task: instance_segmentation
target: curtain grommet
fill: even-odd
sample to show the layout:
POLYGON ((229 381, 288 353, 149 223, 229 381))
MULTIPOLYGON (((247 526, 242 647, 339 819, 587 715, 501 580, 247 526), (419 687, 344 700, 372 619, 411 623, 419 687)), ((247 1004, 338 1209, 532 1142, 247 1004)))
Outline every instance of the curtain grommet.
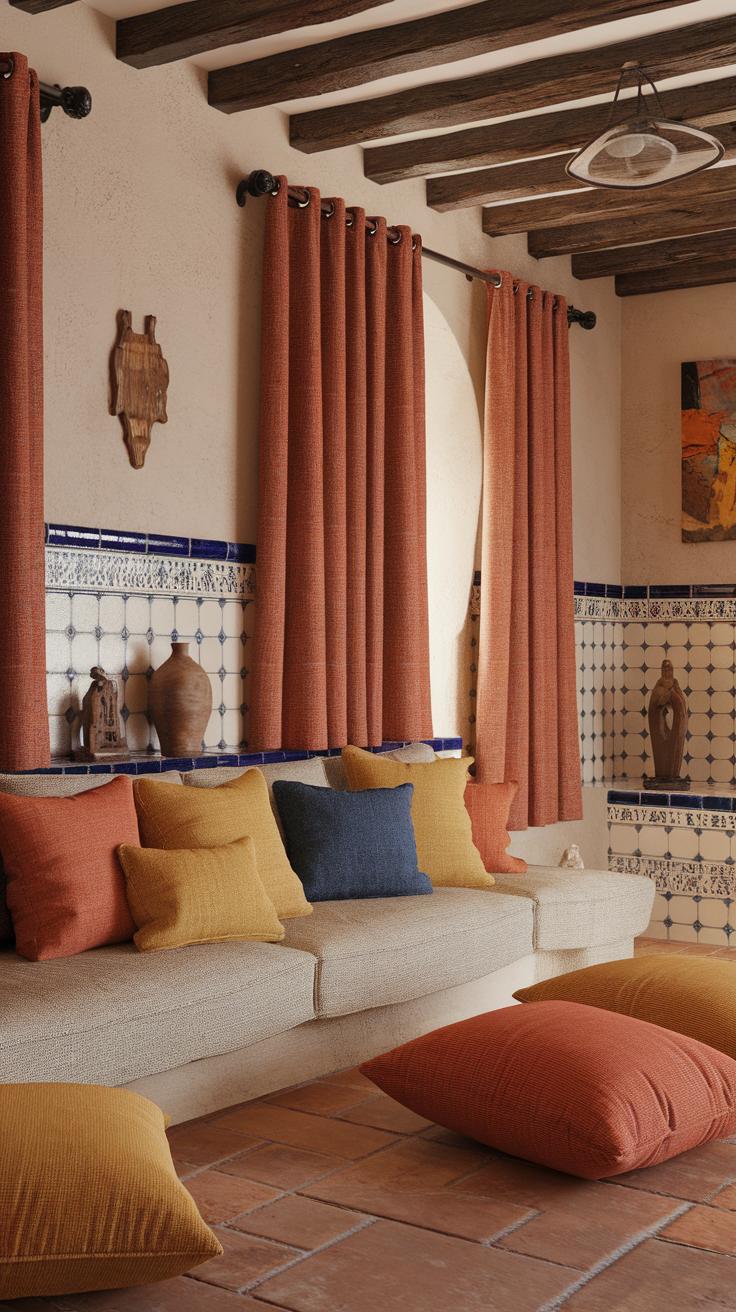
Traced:
POLYGON ((394 237, 388 236, 388 242, 392 245, 397 245, 401 242, 403 235, 400 230, 393 230, 397 233, 394 237))
POLYGON ((372 237, 376 235, 379 225, 377 219, 366 219, 366 223, 373 222, 373 229, 367 229, 367 234, 372 237))
POLYGON ((334 217, 336 210, 334 201, 329 201, 324 203, 331 205, 329 210, 322 210, 322 215, 323 219, 328 220, 334 217))
POLYGON ((310 206, 311 200, 311 195, 307 190, 306 194, 305 199, 300 201, 297 197, 294 197, 295 207, 301 210, 305 209, 310 206))
POLYGON ((4 80, 9 79, 12 75, 14 71, 14 61, 12 56, 8 56, 8 62, 9 66, 6 71, 0 73, 0 77, 4 80))

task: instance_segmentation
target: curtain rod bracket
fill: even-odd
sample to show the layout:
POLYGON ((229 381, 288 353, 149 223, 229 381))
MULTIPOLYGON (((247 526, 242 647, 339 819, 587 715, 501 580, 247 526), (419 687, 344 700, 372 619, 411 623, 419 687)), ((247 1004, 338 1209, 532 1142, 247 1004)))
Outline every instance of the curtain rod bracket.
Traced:
POLYGON ((587 330, 591 330, 596 326, 597 318, 594 311, 584 312, 569 304, 567 308, 568 327, 575 323, 587 330))
POLYGON ((47 121, 53 108, 59 106, 68 117, 79 120, 85 118, 90 114, 92 106, 91 94, 86 87, 67 87, 62 89, 58 84, 52 87, 44 83, 39 83, 40 101, 41 108, 40 113, 42 124, 47 121))

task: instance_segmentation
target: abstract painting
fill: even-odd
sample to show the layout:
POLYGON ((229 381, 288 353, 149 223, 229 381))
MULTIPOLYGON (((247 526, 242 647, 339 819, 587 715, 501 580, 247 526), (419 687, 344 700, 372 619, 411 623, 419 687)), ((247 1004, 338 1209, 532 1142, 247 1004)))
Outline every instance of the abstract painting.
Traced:
POLYGON ((736 360, 707 360, 682 363, 682 540, 690 542, 722 541, 736 538, 736 360))

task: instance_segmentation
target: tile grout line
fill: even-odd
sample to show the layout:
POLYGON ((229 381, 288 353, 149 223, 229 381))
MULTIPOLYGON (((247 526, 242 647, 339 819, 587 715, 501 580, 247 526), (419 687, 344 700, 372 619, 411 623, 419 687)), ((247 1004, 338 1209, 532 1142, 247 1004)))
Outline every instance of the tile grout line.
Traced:
POLYGON ((577 1281, 560 1295, 539 1307, 536 1312, 554 1312, 565 1304, 571 1297, 603 1271, 610 1267, 621 1258, 639 1246, 648 1239, 656 1237, 661 1230, 691 1210, 695 1203, 686 1202, 673 1213, 637 1234, 581 1275, 577 1281))
POLYGON ((237 1294, 246 1294, 270 1280, 315 1255, 335 1246, 344 1240, 375 1224, 380 1218, 373 1216, 367 1216, 362 1222, 342 1234, 312 1250, 302 1252, 290 1262, 286 1263, 238 1289, 237 1294))

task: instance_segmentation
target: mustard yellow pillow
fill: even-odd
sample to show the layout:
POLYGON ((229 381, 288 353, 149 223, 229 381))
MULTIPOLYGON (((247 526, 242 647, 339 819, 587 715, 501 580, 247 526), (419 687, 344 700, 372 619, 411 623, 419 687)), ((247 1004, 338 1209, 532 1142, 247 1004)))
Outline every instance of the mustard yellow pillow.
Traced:
POLYGON ((183 788, 141 778, 134 781, 134 794, 142 846, 146 848, 173 849, 181 850, 222 846, 249 835, 253 838, 258 875, 279 919, 292 918, 310 914, 312 909, 306 898, 301 883, 291 867, 272 812, 265 778, 258 769, 250 769, 240 776, 212 789, 183 788))
POLYGON ((0 1300, 136 1286, 173 1278, 223 1252, 218 1240, 202 1220, 190 1195, 177 1179, 165 1133, 165 1118, 157 1106, 132 1091, 87 1085, 42 1083, 0 1085, 0 1300))
POLYGON ((407 763, 391 760, 353 746, 346 746, 341 753, 350 789, 354 791, 372 788, 392 788, 405 783, 412 783, 414 787, 411 810, 416 842, 419 869, 427 874, 434 886, 489 888, 495 884, 493 876, 486 872, 479 852, 473 843, 471 821, 463 801, 471 758, 447 758, 428 763, 407 763))
POLYGON ((121 845, 116 851, 125 876, 127 901, 137 930, 133 938, 140 951, 155 951, 194 944, 236 941, 277 942, 285 934, 257 871, 253 839, 248 836, 221 847, 190 850, 164 850, 121 845))
POLYGON ((711 958, 664 954, 647 957, 622 959, 577 970, 517 991, 513 996, 522 1002, 557 1000, 579 1003, 636 1018, 695 1039, 736 1059, 736 967, 733 962, 711 958))

